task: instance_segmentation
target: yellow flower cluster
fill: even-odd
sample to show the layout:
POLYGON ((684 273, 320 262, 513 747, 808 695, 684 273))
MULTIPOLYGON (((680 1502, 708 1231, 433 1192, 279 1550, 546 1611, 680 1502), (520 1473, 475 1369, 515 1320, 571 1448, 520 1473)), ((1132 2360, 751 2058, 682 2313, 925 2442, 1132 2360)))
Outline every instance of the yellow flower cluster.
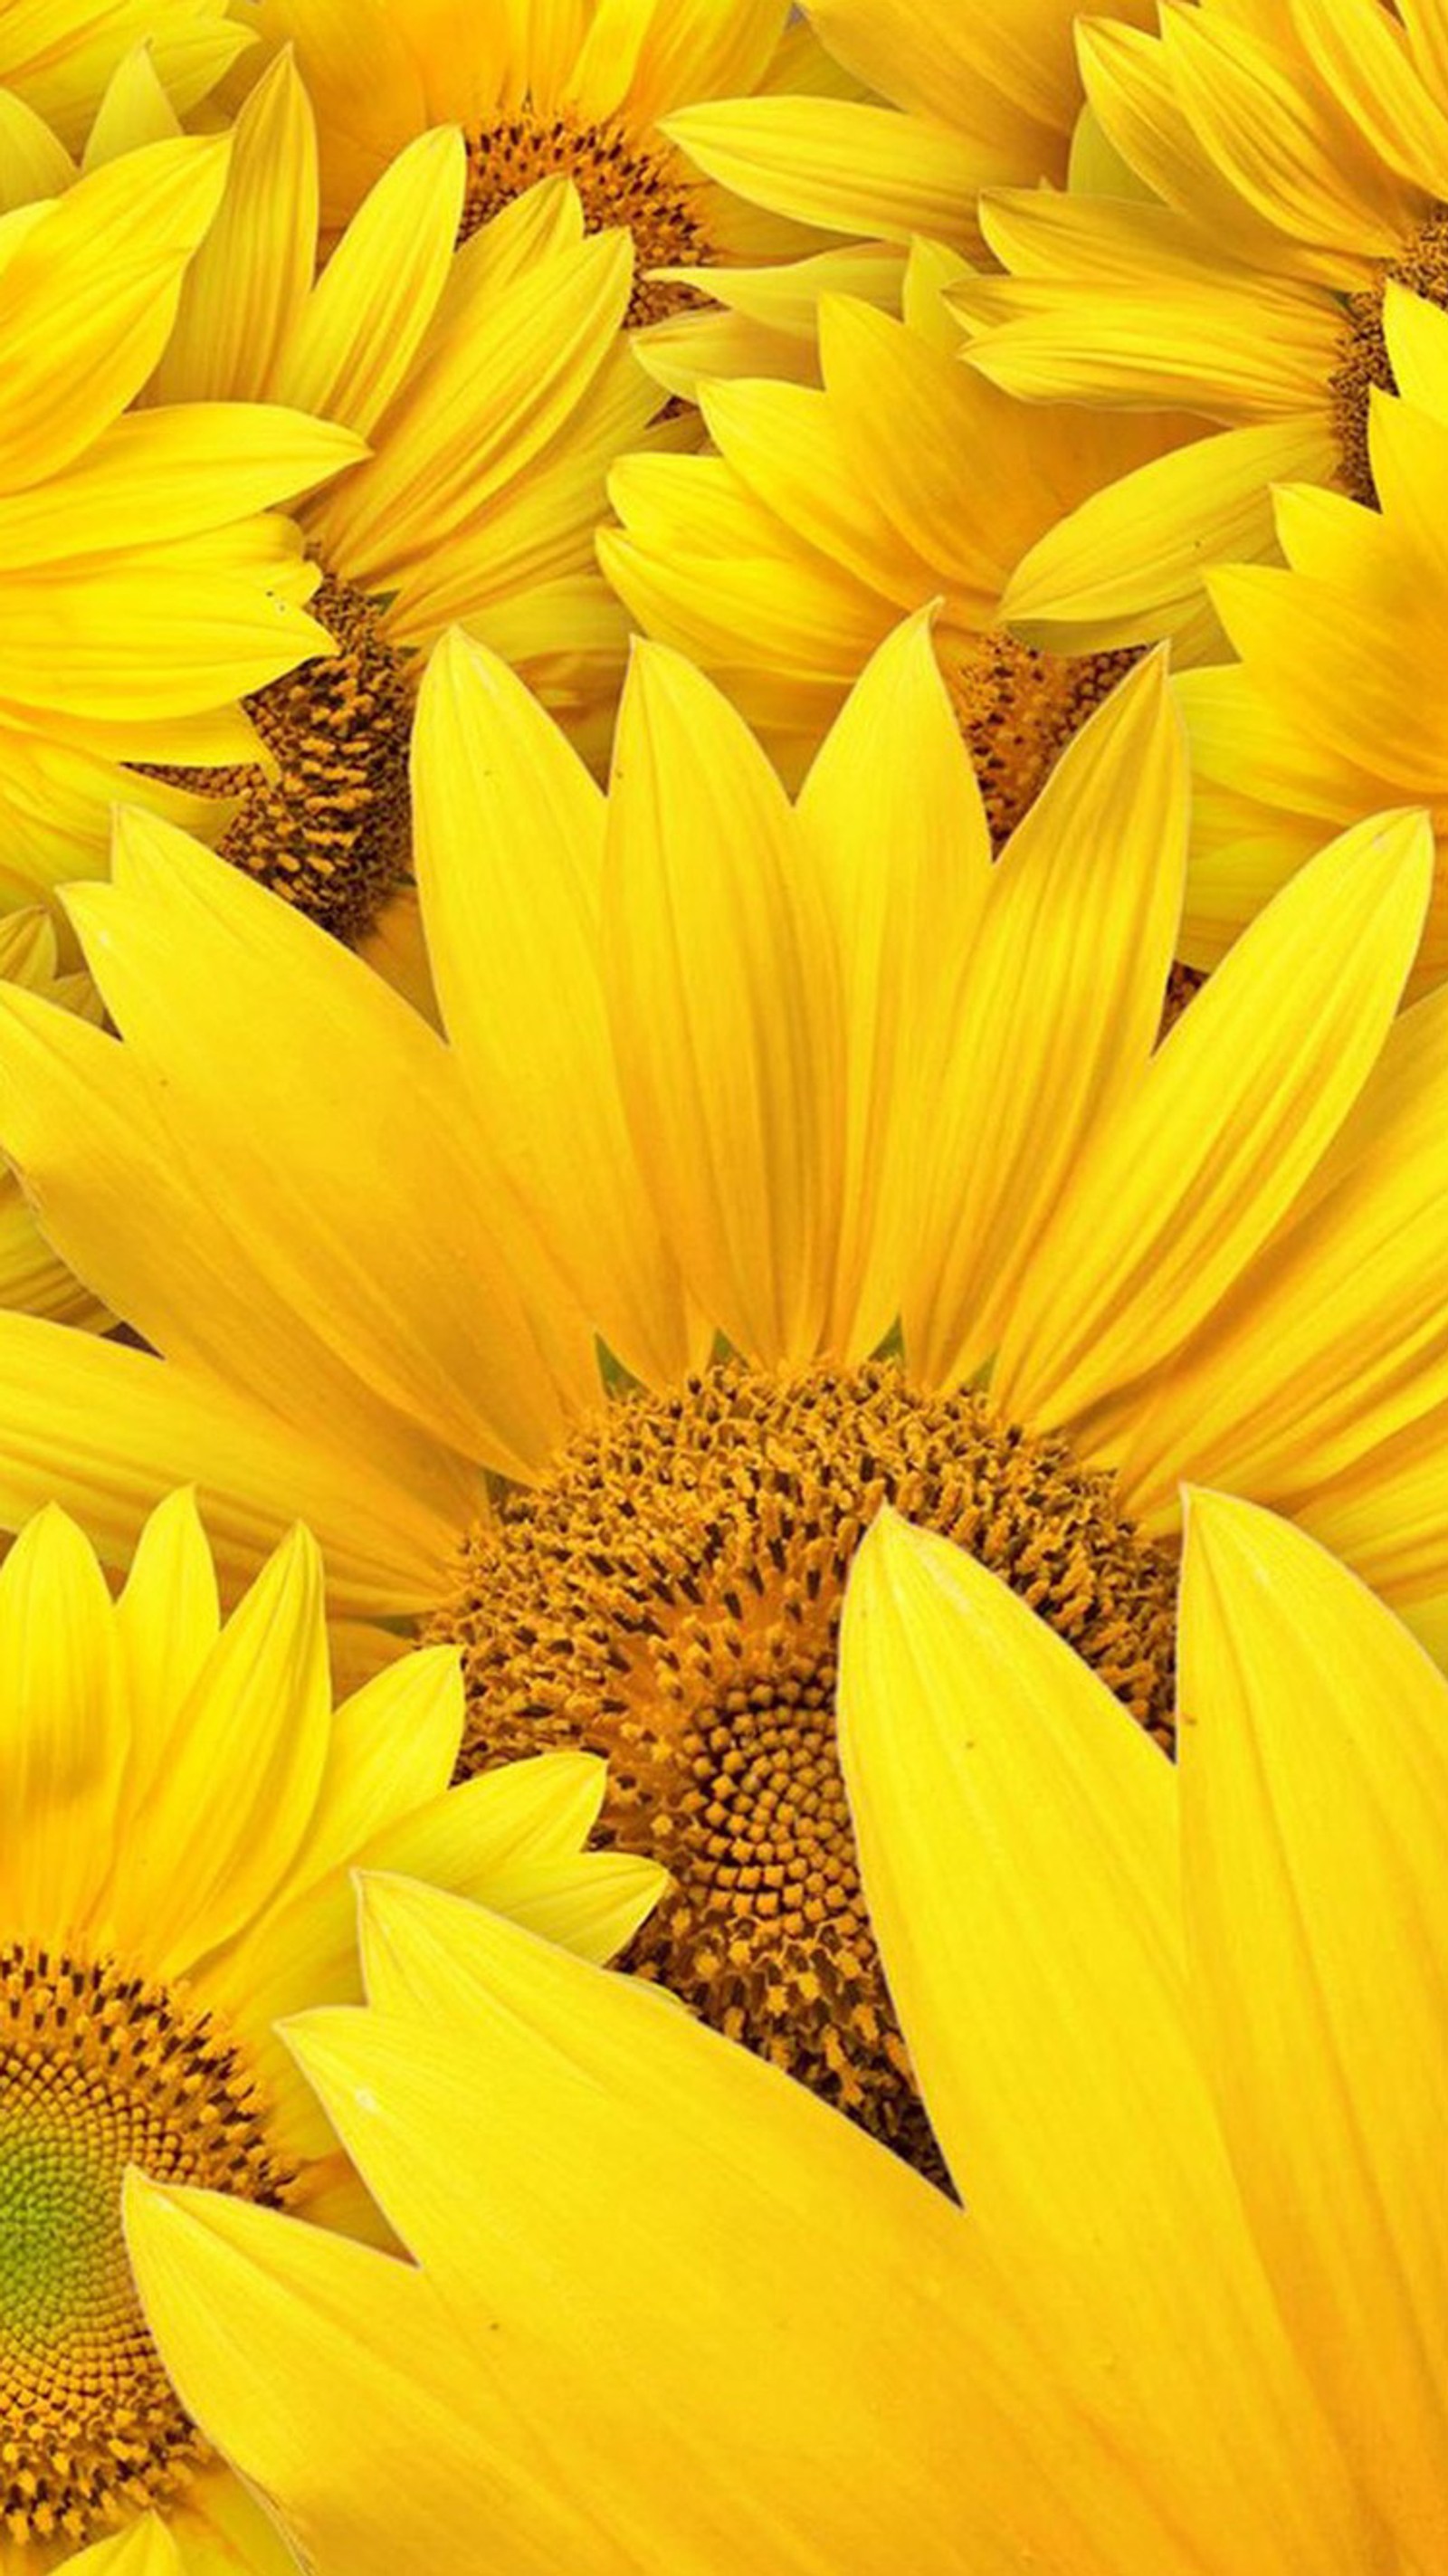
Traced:
POLYGON ((0 0, 0 2576, 1448 2576, 1448 690, 1448 0, 804 0, 0 0))

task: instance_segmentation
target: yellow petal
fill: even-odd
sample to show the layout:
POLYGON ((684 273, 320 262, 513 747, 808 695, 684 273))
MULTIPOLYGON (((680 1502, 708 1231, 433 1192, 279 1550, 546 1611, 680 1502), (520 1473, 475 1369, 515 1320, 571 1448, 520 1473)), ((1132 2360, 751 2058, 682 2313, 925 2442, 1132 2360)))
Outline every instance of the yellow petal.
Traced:
POLYGON ((28 1523, 0 1568, 0 1803, 10 1821, 0 1861, 0 1898, 6 1921, 31 1936, 55 1939, 85 1919, 109 1864, 129 1731, 116 1668, 112 1606, 95 1555, 74 1522, 50 1505, 28 1523))
POLYGON ((457 130, 441 129, 417 138, 392 162, 358 211, 297 316, 279 357, 274 390, 277 397, 342 421, 363 436, 370 435, 404 382, 442 291, 457 234, 465 179, 465 157, 457 130))
POLYGON ((1105 650, 1172 635, 1201 606, 1203 571, 1215 562, 1260 559, 1274 547, 1271 485, 1288 478, 1326 479, 1335 469, 1336 449, 1330 423, 1313 416, 1219 433, 1140 466, 1081 503, 1034 544, 1018 562, 1001 599, 1000 617, 1037 648, 1060 651, 1105 650))
POLYGON ((413 763, 416 865, 437 989, 449 1037, 466 1072, 478 1112, 587 1313, 610 1348, 634 1374, 655 1381, 678 1375, 689 1352, 682 1283, 662 1240, 625 1124, 600 973, 604 799, 563 735, 507 666, 454 632, 433 656, 419 701, 413 763))
POLYGON ((128 1812, 145 1796, 168 1753, 177 1714, 219 1633, 220 1610, 215 1566, 191 1489, 183 1488, 159 1504, 143 1526, 116 1612, 116 1631, 131 1729, 131 1755, 127 1766, 126 1789, 128 1812))
POLYGON ((311 1818, 325 1762, 331 1715, 320 1558, 311 1538, 299 1527, 263 1570, 214 1645, 178 1713, 168 1760, 135 1818, 108 1899, 120 1944, 145 1956, 154 1974, 181 1974, 209 1949, 236 1935, 284 1877, 311 1818))
POLYGON ((227 150, 219 138, 183 138, 154 145, 96 171, 44 209, 24 208, 0 221, 6 324, 6 403, 0 427, 0 488, 17 489, 59 470, 76 456, 137 391, 165 346, 184 269, 214 213, 224 180, 227 150))
POLYGON ((163 2519, 155 2513, 148 2513, 126 2531, 69 2555, 65 2563, 73 2570, 73 2576, 188 2576, 188 2561, 183 2558, 163 2519))
POLYGON ((377 1673, 334 1712, 324 1769, 311 1821, 287 1882, 291 1892, 331 1869, 348 1863, 384 1829, 446 1790, 462 1739, 465 1709, 458 1659, 450 1647, 417 1648, 377 1673))
POLYGON ((957 2186, 1080 2416, 1139 2462, 1143 2484, 1218 2576, 1364 2566, 1362 2519, 1277 2318, 1246 2229, 1194 2046, 1185 1988, 1173 1770, 1091 1671, 1010 1590, 959 1550, 885 1515, 860 1549, 850 1581, 841 1651, 841 1744, 870 1912, 914 2066, 957 2186))
POLYGON ((1181 1618, 1183 1855, 1194 1972, 1224 2126, 1247 2210, 1286 2320, 1347 2452, 1409 2565, 1437 2565, 1448 2545, 1448 2244, 1440 2181, 1448 2108, 1448 1922, 1441 1857, 1448 1830, 1448 1684, 1385 1609, 1301 1533, 1240 1501, 1200 1494, 1190 1504, 1181 1618))
POLYGON ((813 765, 798 804, 799 821, 822 887, 842 965, 847 1075, 844 1216, 827 1337, 830 1345, 860 1356, 876 1346, 900 1310, 905 1260, 914 1238, 923 1133, 935 1110, 934 1072, 938 1051, 955 1035, 947 1021, 956 981, 941 963, 966 956, 991 882, 989 837, 974 775, 936 665, 928 611, 897 629, 867 665, 813 765))
POLYGON ((277 360, 311 286, 317 246, 318 192, 315 124, 310 105, 289 51, 272 62, 239 111, 234 125, 227 186, 216 218, 186 273, 173 330, 151 388, 162 401, 223 397, 259 400, 276 393, 277 360))
POLYGON ((1035 1420, 1061 1421, 1167 1358, 1236 1282, 1290 1206, 1358 1096, 1384 1040, 1420 936, 1432 879, 1432 842, 1423 817, 1375 818, 1335 840, 1272 900, 1199 993, 1118 1114, 1084 1159, 1038 1257, 1040 1290, 1006 1328, 999 1357, 999 1400, 1035 1420))
POLYGON ((177 137, 183 129, 167 91, 158 74, 151 45, 143 41, 122 58, 108 82, 86 142, 81 168, 86 171, 150 143, 177 137))
POLYGON ((949 1055, 934 1072, 935 1104, 924 1139, 919 1243, 904 1303, 906 1349, 929 1382, 940 1383, 987 1358, 1036 1267, 1038 1243, 1091 1136, 1143 1069, 1155 1036, 1178 916, 1187 809, 1184 748, 1159 659, 1130 675, 1069 746, 1000 861, 978 938, 951 1009, 955 1034, 949 1055))
MULTIPOLYGON (((510 1217, 498 1176, 465 1109, 457 1073, 437 1035, 355 958, 235 868, 134 812, 118 828, 114 885, 77 888, 69 903, 113 1013, 148 1080, 160 1075, 166 1113, 184 1130, 197 1122, 228 1163, 227 1213, 256 1228, 252 1255, 305 1327, 372 1395, 439 1443, 512 1465, 546 1447, 559 1429, 560 1399, 544 1349, 584 1341, 581 1319, 525 1311, 530 1238, 510 1217)), ((593 1358, 579 1349, 572 1358, 584 1385, 593 1358)))
POLYGON ((300 1511, 326 1541, 333 1600, 345 1614, 384 1616, 433 1605, 445 1586, 458 1531, 369 1474, 364 1457, 338 1452, 200 1375, 112 1342, 22 1315, 0 1312, 0 1413, 7 1427, 0 1457, 0 1528, 13 1529, 50 1496, 61 1501, 91 1536, 106 1564, 125 1566, 146 1516, 164 1494, 194 1478, 221 1574, 233 1587, 249 1577, 283 1532, 287 1509, 300 1511))
POLYGON ((974 198, 981 183, 1018 176, 1020 166, 1004 151, 971 167, 959 139, 943 126, 876 107, 823 97, 759 97, 691 106, 665 119, 663 130, 711 179, 772 211, 811 225, 905 243, 916 233, 948 239, 974 238, 974 198))
POLYGON ((1421 1506, 1408 1509, 1408 1489, 1432 1456, 1434 1412, 1448 1401, 1448 1330, 1441 1290, 1448 1238, 1441 1172, 1443 1122, 1448 1113, 1448 991, 1441 989, 1398 1018, 1352 1113, 1256 1276, 1227 1299, 1175 1364, 1143 1391, 1120 1473, 1131 1510, 1157 1518, 1173 1510, 1179 1479, 1212 1480, 1282 1508, 1329 1506, 1321 1534, 1358 1564, 1368 1535, 1389 1551, 1421 1521, 1421 1506), (1426 1441, 1426 1457, 1412 1470, 1399 1445, 1426 1441), (1355 1530, 1351 1542, 1336 1522, 1340 1495, 1355 1530))
POLYGON ((1040 2546, 1045 2563, 1092 2571, 1140 2562, 1177 2571, 1186 2563, 1084 2426, 1074 2439, 1070 2474, 1047 2445, 1060 2432, 1050 2388, 970 2255, 968 2222, 769 2068, 730 2048, 647 1988, 603 1977, 495 1919, 399 1882, 367 1886, 363 1922, 369 1955, 386 1945, 394 1987, 409 1985, 420 2001, 411 2013, 309 2015, 290 2034, 331 2115, 424 2269, 446 2285, 479 2374, 474 2402, 478 2471, 499 2494, 498 2564, 517 2546, 516 2472, 500 2486, 484 2426, 546 2406, 570 2423, 569 2468, 552 2483, 571 2504, 581 2489, 595 2514, 594 2539, 561 2563, 612 2568, 621 2548, 638 2564, 704 2573, 724 2565, 1004 2573, 1040 2546), (679 2475, 660 2482, 654 2416, 616 2378, 624 2353, 645 2348, 679 2475), (739 2370, 735 2318, 750 2317, 750 2368, 739 2370), (1104 2529, 1124 2548, 1120 2562, 1101 2544, 1104 2529))
POLYGON ((834 1272, 843 1110, 838 1002, 827 930, 796 861, 795 821, 764 755, 719 694, 689 665, 656 645, 637 648, 617 728, 603 899, 605 977, 623 1093, 641 1166, 691 1291, 737 1348, 765 1362, 812 1352, 824 1323, 834 1272))

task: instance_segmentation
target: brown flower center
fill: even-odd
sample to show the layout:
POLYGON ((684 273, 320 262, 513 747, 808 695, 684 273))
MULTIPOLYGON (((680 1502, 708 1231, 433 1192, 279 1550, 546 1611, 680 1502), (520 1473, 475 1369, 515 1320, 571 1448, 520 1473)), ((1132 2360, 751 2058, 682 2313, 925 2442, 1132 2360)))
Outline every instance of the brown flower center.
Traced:
POLYGON ((640 144, 617 119, 591 124, 566 110, 551 114, 523 105, 467 132, 468 179, 458 239, 465 240, 507 204, 545 177, 561 174, 571 180, 582 203, 587 229, 627 228, 634 243, 635 279, 625 321, 632 325, 656 322, 697 300, 688 285, 650 277, 653 269, 706 262, 711 248, 699 214, 700 185, 677 154, 664 143, 640 144))
POLYGON ((372 929, 389 897, 410 873, 409 753, 412 699, 401 655, 386 641, 373 603, 349 584, 328 573, 308 606, 338 646, 335 655, 310 660, 243 701, 278 769, 274 778, 258 768, 211 770, 168 768, 152 772, 195 793, 238 799, 240 805, 218 842, 219 853, 333 934, 354 945, 372 929))
POLYGON ((12 2543, 85 2542, 175 2495, 207 2451, 175 2396, 143 2320, 121 2233, 121 2184, 131 2163, 158 2180, 203 2185, 276 2206, 293 2178, 268 2145, 255 2086, 239 2053, 178 1990, 147 1983, 111 1959, 81 1960, 30 1943, 0 1947, 0 2524, 12 2543))
POLYGON ((1039 652, 994 629, 948 663, 946 675, 960 728, 975 767, 994 847, 998 852, 1033 804, 1060 752, 1140 657, 1134 648, 1067 657, 1039 652))
POLYGON ((1397 390, 1386 343, 1383 319, 1384 283, 1390 278, 1440 307, 1448 309, 1448 207, 1435 208, 1406 247, 1385 265, 1378 283, 1346 299, 1337 362, 1329 381, 1329 393, 1339 452, 1341 481, 1350 496, 1368 506, 1378 505, 1369 446, 1370 392, 1374 386, 1391 393, 1397 390))
POLYGON ((625 1964, 666 1984, 708 2022, 794 2074, 928 2174, 943 2172, 909 2067, 867 1920, 834 1736, 835 1653, 844 1582, 857 1543, 883 1503, 968 1548, 1052 1622, 1164 1745, 1171 1732, 1175 1567, 1116 1509, 1109 1477, 1078 1467, 1065 1443, 996 1422, 979 1394, 922 1395, 893 1363, 763 1374, 731 1361, 670 1394, 622 1396, 576 1432, 537 1487, 506 1492, 492 1521, 467 1539, 456 1592, 431 1633, 462 1645, 470 1706, 462 1768, 470 1773, 554 1745, 584 1745, 610 1762, 603 1840, 665 1862, 675 1884, 634 1942, 625 1964))

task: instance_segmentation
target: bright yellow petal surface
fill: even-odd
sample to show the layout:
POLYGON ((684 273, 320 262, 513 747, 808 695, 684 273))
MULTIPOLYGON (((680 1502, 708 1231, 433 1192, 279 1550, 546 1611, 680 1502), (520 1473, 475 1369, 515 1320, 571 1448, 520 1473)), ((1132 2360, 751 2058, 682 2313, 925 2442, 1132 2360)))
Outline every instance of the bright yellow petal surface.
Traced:
POLYGON ((1350 2456, 1410 2566, 1438 2566, 1448 2545, 1448 2237, 1440 2164, 1448 2101, 1448 1925, 1441 1856, 1448 1831, 1448 1684, 1388 1612, 1300 1532, 1237 1500, 1201 1495, 1189 1512, 1181 1623, 1184 1870, 1193 1967, 1221 2112, 1246 2206, 1286 2320, 1350 2456))
POLYGON ((131 2236, 151 2319, 187 2402, 240 2468, 282 2504, 325 2576, 430 2563, 419 2543, 441 2535, 449 2568, 494 2572, 657 2567, 703 2576, 738 2566, 882 2576, 905 2562, 929 2576, 1007 2576, 1031 2556, 1087 2576, 1138 2563, 1180 2576, 1192 2565, 1084 2427, 1065 2462, 1053 2392, 1006 2320, 959 2212, 778 2074, 705 2032, 654 1991, 586 1968, 488 1916, 394 1883, 368 1891, 365 1949, 409 2009, 317 2015, 294 2027, 294 2046, 423 2271, 407 2273, 234 2204, 132 2192, 131 2236), (370 2501, 425 2452, 434 2474, 404 2477, 384 2535, 370 2501), (657 2476, 659 2422, 668 2422, 674 2475, 657 2476), (637 2405, 639 2353, 647 2352, 653 2403, 637 2405), (748 2317, 748 2367, 740 2367, 739 2320, 748 2317))
POLYGON ((187 2565, 164 2521, 156 2513, 148 2513, 126 2531, 77 2552, 64 2562, 79 2576, 187 2576, 187 2565))
POLYGON ((461 210, 465 170, 461 139, 454 130, 439 130, 419 138, 398 155, 366 199, 328 260, 280 353, 273 390, 277 398, 338 418, 364 436, 372 434, 403 385, 446 282, 461 210))
POLYGON ((667 119, 665 133, 712 178, 773 211, 810 225, 904 243, 915 235, 973 240, 975 191, 985 182, 1019 176, 1019 162, 1005 150, 972 168, 958 138, 942 126, 879 108, 833 98, 750 98, 688 108, 667 119))
POLYGON ((55 1939, 86 1917, 109 1864, 129 1734, 116 1664, 112 1606, 93 1550, 74 1523, 52 1505, 27 1524, 0 1569, 0 1801, 10 1822, 0 1863, 5 1921, 30 1935, 55 1939))
POLYGON ((184 138, 156 145, 94 173, 46 208, 22 208, 0 220, 0 327, 6 351, 6 402, 0 428, 0 488, 14 491, 61 469, 123 408, 153 367, 166 341, 184 269, 216 209, 225 176, 226 148, 219 138, 184 138))
POLYGON ((564 736, 505 665, 455 633, 439 646, 422 687, 414 739, 413 770, 416 863, 434 975, 446 1026, 483 1121, 587 1313, 616 1355, 635 1373, 653 1381, 679 1374, 688 1350, 682 1282, 660 1236, 626 1127, 605 1008, 600 956, 605 808, 603 796, 564 736))
POLYGON ((314 1541, 299 1527, 265 1567, 212 1648, 178 1711, 167 1758, 129 1828, 124 1850, 118 1854, 107 1902, 119 1945, 146 1958, 152 1973, 174 1976, 243 1928, 284 1876, 310 1822, 326 1760, 331 1714, 321 1563, 314 1541))
POLYGON ((914 1240, 923 1135, 936 1109, 935 1068, 955 1033, 948 1019, 956 984, 948 963, 967 954, 991 885, 990 842, 975 780, 934 658, 928 614, 897 629, 868 664, 812 767, 798 803, 799 823, 823 891, 840 960, 845 1017, 846 1127, 843 1221, 826 1339, 831 1346, 862 1356, 877 1344, 899 1313, 908 1250, 914 1240))
POLYGON ((1421 816, 1376 818, 1340 837, 1294 878, 1246 931, 1174 1029, 1129 1099, 1073 1175, 1073 1185, 1039 1254, 1040 1285, 1002 1337, 998 1380, 1001 1403, 1034 1419, 1061 1421, 1168 1358, 1235 1282, 1281 1220, 1353 1105, 1381 1048, 1420 937, 1431 881, 1432 842, 1421 816))
POLYGON ((1246 2227, 1194 2047, 1185 1987, 1176 1839, 1176 1783, 1168 1762, 1085 1665, 1005 1586, 961 1552, 887 1515, 864 1543, 851 1578, 841 1648, 841 1743, 871 1915, 914 2066, 958 2188, 1074 2406, 1138 2464, 1164 2518, 1188 2532, 1213 2576, 1363 2567, 1363 2518, 1275 2314, 1246 2227))
POLYGON ((276 361, 311 287, 317 245, 318 197, 315 132, 311 108, 290 55, 270 66, 241 108, 234 125, 227 185, 218 214, 184 277, 175 324, 150 390, 162 401, 222 398, 261 400, 276 392, 276 361))
POLYGON ((717 691, 689 665, 656 645, 637 647, 618 724, 609 807, 604 886, 604 972, 624 1098, 641 1167, 689 1286, 708 1315, 741 1351, 765 1361, 806 1356, 816 1347, 833 1289, 844 1112, 838 996, 826 923, 797 857, 796 821, 763 754, 717 691))
POLYGON ((1037 1263, 1037 1245, 1089 1139, 1144 1068, 1154 1039, 1177 925, 1186 824, 1185 751, 1159 660, 1133 673, 1071 743, 999 861, 979 937, 953 1003, 954 1038, 938 1069, 924 1147, 919 1241, 904 1301, 905 1338, 913 1365, 933 1384, 968 1371, 989 1356, 1037 1263))
POLYGON ((1434 1415, 1448 1400, 1448 1325, 1442 1295, 1448 1228, 1442 1185, 1442 1125, 1448 1114, 1448 993, 1438 991, 1398 1018, 1356 1106, 1302 1201, 1255 1274, 1227 1299, 1179 1360, 1143 1392, 1121 1473, 1131 1509, 1157 1518, 1173 1511, 1178 1480, 1214 1481, 1281 1508, 1318 1510, 1322 1536, 1366 1571, 1363 1549, 1368 1539, 1388 1550, 1422 1524, 1420 1504, 1408 1509, 1400 1444, 1428 1435, 1422 1466, 1431 1466, 1434 1415), (1354 1533, 1337 1524, 1339 1494, 1354 1533))

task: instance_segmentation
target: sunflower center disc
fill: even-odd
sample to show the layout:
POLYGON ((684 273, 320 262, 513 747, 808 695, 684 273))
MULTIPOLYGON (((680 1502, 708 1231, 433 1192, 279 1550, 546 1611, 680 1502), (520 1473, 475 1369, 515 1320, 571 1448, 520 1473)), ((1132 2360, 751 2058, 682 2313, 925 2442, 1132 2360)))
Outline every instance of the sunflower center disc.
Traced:
POLYGON ((994 847, 998 852, 1030 808, 1062 749, 1140 657, 1134 648, 1067 657, 1038 652, 1001 631, 989 631, 948 670, 947 679, 958 722, 974 765, 994 847))
POLYGON ((1448 208, 1435 208, 1406 248, 1385 265, 1380 282, 1345 299, 1338 361, 1328 383, 1343 486, 1351 497, 1370 507, 1378 506, 1369 447, 1370 392, 1374 386, 1391 393, 1397 390, 1385 338, 1383 315, 1384 285, 1390 278, 1439 307, 1448 310, 1448 208))
POLYGON ((198 2184, 277 2206, 292 2179, 268 2147, 253 2084, 237 2051, 172 1989, 146 1983, 111 1960, 84 1962, 28 1943, 0 1947, 0 2519, 11 2543, 85 2542, 174 2495, 207 2452, 171 2387, 142 2318, 121 2233, 121 2185, 130 2163, 161 2181, 198 2184))
POLYGON ((217 845, 220 854, 336 936, 354 945, 374 927, 387 900, 407 878, 410 868, 409 753, 412 701, 400 654, 384 639, 376 610, 363 593, 328 573, 307 607, 336 642, 336 655, 307 662, 242 701, 278 768, 273 779, 257 768, 209 769, 156 768, 151 773, 198 794, 237 799, 239 807, 217 845))
POLYGON ((1049 1619, 1163 1744, 1171 1728, 1175 1567, 1116 1510, 1109 1476, 1077 1467, 1066 1444, 995 1423, 978 1394, 920 1395, 892 1363, 766 1375, 729 1362, 671 1394, 622 1397, 577 1431, 538 1487, 506 1493, 493 1522, 468 1538, 458 1591, 431 1633, 462 1645, 468 1689, 467 1772, 559 1745, 584 1745, 610 1762, 602 1839, 666 1863, 675 1884, 633 1943, 625 1965, 663 1982, 711 2024, 791 2072, 937 2180, 943 2172, 893 2015, 863 1902, 833 1724, 837 1634, 845 1577, 856 1546, 883 1503, 966 1547, 1049 1619))
POLYGON ((668 146, 642 147, 616 119, 593 125, 565 111, 550 116, 524 105, 467 132, 468 174, 458 240, 464 241, 510 202, 545 177, 563 175, 573 183, 582 204, 588 231, 626 227, 634 243, 634 284, 625 319, 630 324, 654 323, 698 300, 687 284, 651 278, 651 269, 706 262, 711 248, 697 213, 698 184, 668 146))

